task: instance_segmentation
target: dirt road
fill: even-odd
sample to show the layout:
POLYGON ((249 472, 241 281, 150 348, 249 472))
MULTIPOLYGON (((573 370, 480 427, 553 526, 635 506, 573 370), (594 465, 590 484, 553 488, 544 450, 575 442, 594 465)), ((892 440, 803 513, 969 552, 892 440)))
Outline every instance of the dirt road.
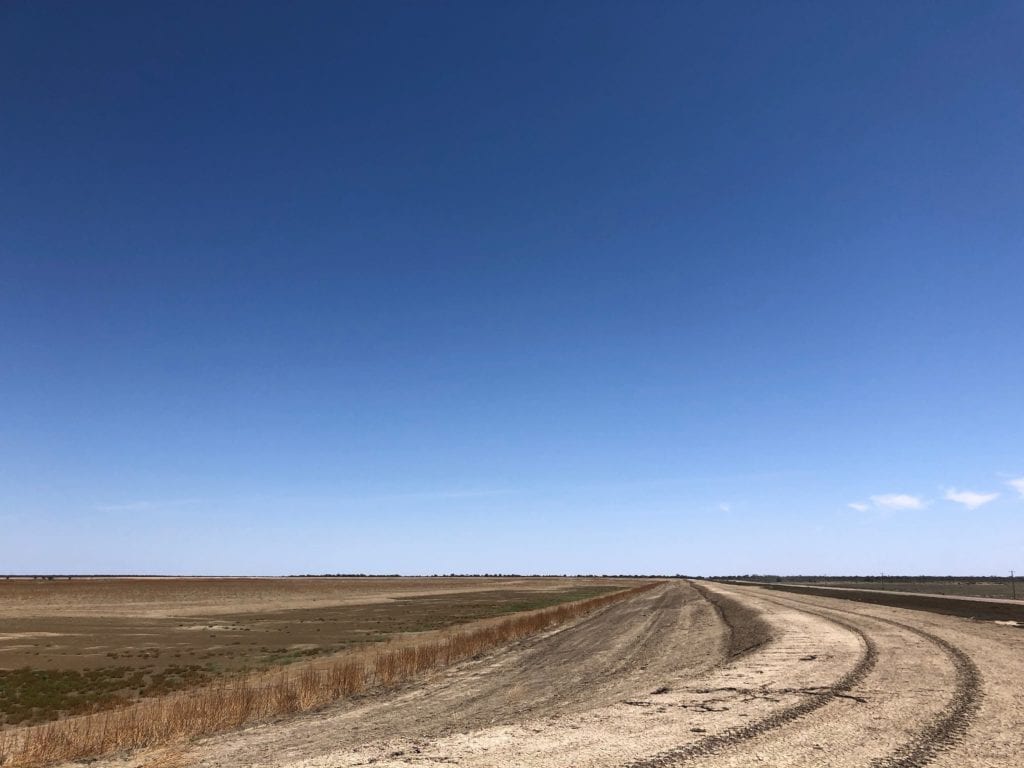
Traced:
MULTIPOLYGON (((392 694, 351 702, 317 714, 209 739, 192 746, 182 759, 187 766, 269 766, 293 768, 339 768, 351 766, 486 766, 660 768, 668 766, 860 766, 874 768, 1015 766, 1024 752, 1024 631, 1018 628, 917 611, 746 587, 671 582, 572 625, 461 666, 392 694)), ((109 764, 140 765, 138 756, 109 764)))

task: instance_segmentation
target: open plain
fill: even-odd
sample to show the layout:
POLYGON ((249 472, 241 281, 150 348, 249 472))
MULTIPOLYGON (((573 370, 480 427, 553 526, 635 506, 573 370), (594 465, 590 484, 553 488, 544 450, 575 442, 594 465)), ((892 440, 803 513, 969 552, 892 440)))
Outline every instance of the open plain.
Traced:
MULTIPOLYGON (((194 767, 339 768, 346 766, 484 766, 660 768, 671 766, 831 766, 875 768, 1014 766, 1024 751, 1024 734, 1018 726, 1024 716, 1024 631, 995 622, 752 587, 672 580, 564 627, 514 643, 388 693, 349 701, 312 714, 204 739, 151 757, 194 767)), ((148 764, 135 755, 104 761, 103 768, 120 768, 148 764)))
POLYGON ((14 579, 0 581, 0 726, 42 722, 64 715, 110 708, 248 672, 269 669, 294 662, 326 657, 388 641, 498 616, 596 596, 630 585, 623 580, 536 578, 359 578, 216 579, 212 578, 170 579, 152 578, 44 580, 14 579))
MULTIPOLYGON (((971 601, 953 602, 946 614, 863 602, 865 593, 814 594, 797 587, 778 588, 674 579, 631 593, 590 613, 384 687, 376 687, 289 717, 273 717, 207 737, 178 739, 160 748, 109 755, 92 763, 97 768, 164 766, 171 768, 317 768, 431 766, 558 768, 664 768, 670 766, 824 766, 877 768, 1013 766, 1024 751, 1024 690, 1024 633, 1014 623, 970 616, 971 601)), ((402 615, 419 599, 434 599, 466 622, 486 602, 493 612, 548 604, 615 588, 606 582, 454 580, 361 581, 339 602, 338 584, 274 584, 335 607, 392 605, 402 615)), ((204 604, 202 616, 234 616, 236 608, 204 604)), ((1007 604, 1006 610, 1024 616, 1024 607, 1007 604)), ((223 589, 225 585, 202 584, 199 591, 223 589)), ((169 609, 165 618, 188 613, 169 609)))

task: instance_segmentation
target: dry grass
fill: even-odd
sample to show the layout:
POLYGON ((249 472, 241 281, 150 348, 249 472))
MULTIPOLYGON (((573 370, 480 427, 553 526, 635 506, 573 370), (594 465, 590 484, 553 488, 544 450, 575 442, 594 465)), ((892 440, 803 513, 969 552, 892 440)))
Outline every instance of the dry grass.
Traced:
POLYGON ((176 746, 154 751, 146 755, 145 761, 140 764, 140 768, 184 768, 187 763, 186 749, 180 746, 176 746))
POLYGON ((64 761, 88 759, 117 752, 168 745, 280 716, 310 711, 367 690, 391 687, 426 672, 437 670, 494 648, 585 615, 653 585, 649 584, 628 590, 512 616, 437 637, 341 656, 327 664, 310 664, 219 683, 191 691, 148 700, 121 709, 70 718, 28 728, 0 731, 0 766, 34 767, 64 761))

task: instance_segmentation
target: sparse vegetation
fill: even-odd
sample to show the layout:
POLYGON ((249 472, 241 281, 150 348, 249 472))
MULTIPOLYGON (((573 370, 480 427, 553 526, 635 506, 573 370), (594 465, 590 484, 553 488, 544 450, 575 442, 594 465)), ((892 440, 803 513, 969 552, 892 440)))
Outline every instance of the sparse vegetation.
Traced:
POLYGON ((187 579, 173 580, 102 580, 1 582, 0 617, 5 633, 0 639, 0 726, 39 724, 62 717, 121 707, 138 700, 278 666, 305 662, 384 642, 392 638, 597 596, 623 587, 607 581, 477 580, 424 579, 390 580, 370 578, 359 581, 312 579, 240 580, 187 579), (261 610, 250 602, 235 609, 238 596, 246 600, 264 594, 272 598, 261 610), (188 605, 190 598, 200 603, 200 608, 188 605), (405 593, 411 585, 421 593, 405 593))
POLYGON ((7 766, 37 766, 60 761, 84 759, 128 749, 154 747, 274 717, 312 710, 368 689, 392 687, 426 672, 440 669, 493 648, 593 612, 653 584, 483 622, 481 625, 419 640, 414 639, 346 654, 330 662, 320 661, 221 681, 195 690, 147 699, 116 710, 72 717, 36 726, 0 731, 0 764, 7 766))
POLYGON ((63 716, 92 712, 130 704, 137 698, 153 697, 208 683, 212 678, 211 672, 196 665, 167 667, 157 672, 151 668, 104 667, 81 670, 54 670, 23 668, 12 670, 0 670, 0 724, 12 725, 41 723, 63 716))

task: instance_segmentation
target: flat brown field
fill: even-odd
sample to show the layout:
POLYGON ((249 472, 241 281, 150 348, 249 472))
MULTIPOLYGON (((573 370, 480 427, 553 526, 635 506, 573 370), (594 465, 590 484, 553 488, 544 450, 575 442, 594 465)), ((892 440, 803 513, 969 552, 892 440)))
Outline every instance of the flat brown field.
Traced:
POLYGON ((96 706, 107 707, 209 681, 216 677, 332 653, 406 633, 433 630, 475 620, 589 597, 631 585, 623 580, 539 578, 173 578, 37 580, 0 580, 0 723, 39 722, 63 713, 85 712, 96 706))
POLYGON ((465 577, 338 577, 294 578, 85 578, 42 580, 19 578, 0 581, 0 619, 114 616, 146 617, 197 616, 381 602, 395 598, 462 592, 508 589, 535 591, 558 590, 574 584, 615 584, 623 581, 606 579, 465 577))
MULTIPOLYGON (((141 765, 180 768, 313 768, 443 766, 470 768, 666 768, 670 766, 833 768, 999 768, 1019 765, 1024 743, 1019 724, 1024 716, 1024 634, 1015 622, 958 612, 996 604, 976 599, 875 593, 673 580, 659 581, 567 622, 476 652, 393 685, 372 686, 314 707, 164 744, 146 752, 105 751, 93 768, 136 768, 141 765), (876 602, 885 599, 909 600, 906 606, 876 602)), ((539 600, 602 587, 602 583, 556 582, 519 588, 514 582, 488 588, 409 595, 339 608, 367 611, 395 603, 406 611, 417 601, 435 601, 451 617, 504 593, 539 600)))
POLYGON ((1013 588, 1007 579, 986 580, 982 579, 903 579, 890 581, 882 579, 858 580, 847 579, 837 580, 819 580, 811 582, 792 582, 805 583, 812 586, 827 586, 841 588, 923 593, 954 596, 991 598, 1008 600, 1024 597, 1024 583, 1019 583, 1013 588))

